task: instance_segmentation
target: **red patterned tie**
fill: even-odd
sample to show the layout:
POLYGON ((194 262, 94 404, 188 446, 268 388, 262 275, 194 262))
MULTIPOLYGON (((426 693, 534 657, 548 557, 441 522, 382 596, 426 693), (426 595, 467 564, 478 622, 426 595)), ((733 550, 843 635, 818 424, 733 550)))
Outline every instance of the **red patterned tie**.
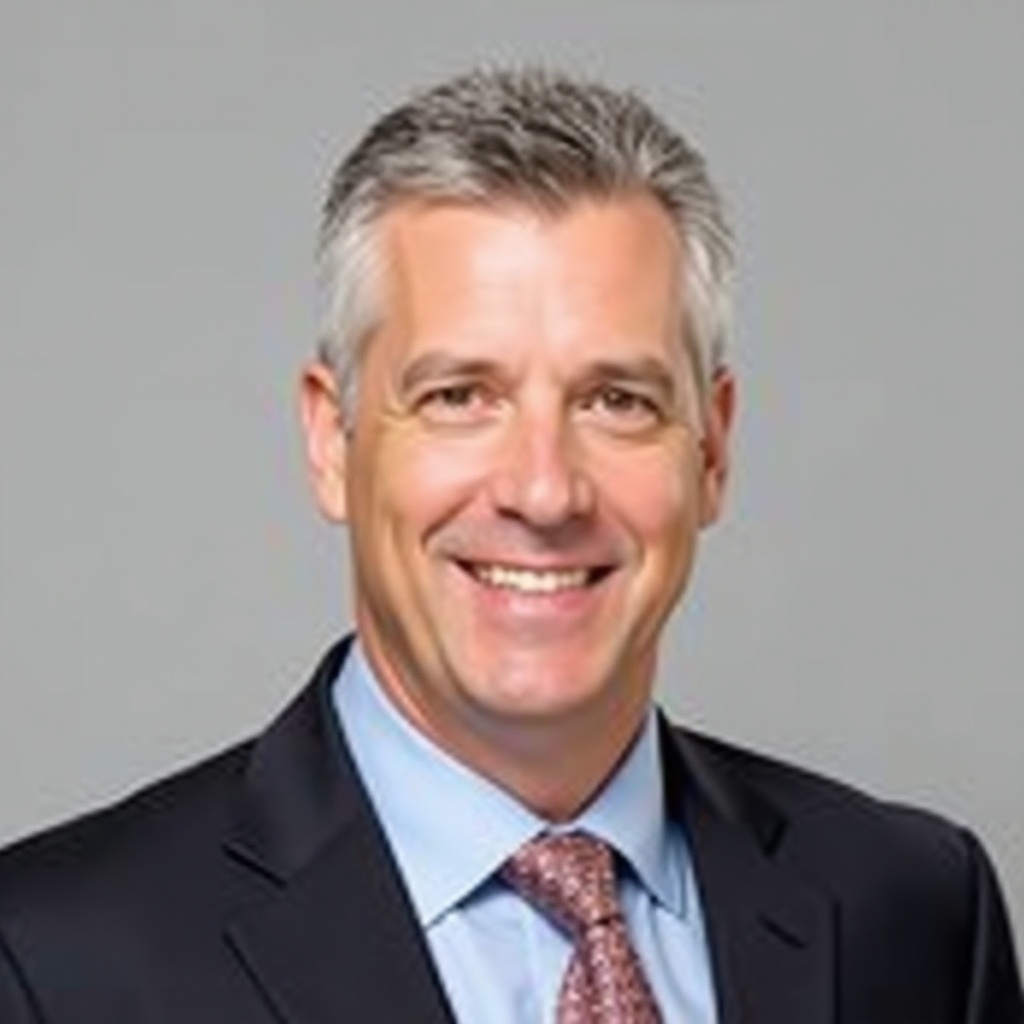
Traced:
POLYGON ((638 958, 630 942, 616 892, 612 853, 605 843, 583 832, 542 836, 521 847, 504 866, 502 875, 519 893, 570 935, 574 949, 558 998, 556 1024, 660 1024, 661 1017, 638 958))

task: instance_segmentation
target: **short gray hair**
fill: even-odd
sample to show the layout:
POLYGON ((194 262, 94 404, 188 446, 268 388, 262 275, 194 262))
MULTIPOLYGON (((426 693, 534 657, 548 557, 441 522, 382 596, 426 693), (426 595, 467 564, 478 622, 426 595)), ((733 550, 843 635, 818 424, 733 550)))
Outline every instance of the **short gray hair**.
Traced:
POLYGON ((477 70, 442 83, 415 96, 376 122, 339 166, 331 180, 321 222, 319 256, 324 311, 318 353, 338 378, 346 418, 352 415, 362 348, 380 315, 375 289, 380 263, 375 229, 384 213, 402 199, 448 200, 484 204, 519 202, 556 214, 582 198, 607 198, 639 192, 651 194, 670 215, 686 254, 683 283, 689 317, 683 333, 702 387, 724 360, 730 318, 733 241, 719 195, 708 175, 703 157, 635 94, 538 68, 519 70, 477 70))

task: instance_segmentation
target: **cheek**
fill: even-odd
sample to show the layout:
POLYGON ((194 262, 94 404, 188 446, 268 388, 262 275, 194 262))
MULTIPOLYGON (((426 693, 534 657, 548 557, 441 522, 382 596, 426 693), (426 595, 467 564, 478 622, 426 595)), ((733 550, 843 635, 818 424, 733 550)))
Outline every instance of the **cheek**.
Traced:
POLYGON ((659 453, 636 453, 632 458, 620 460, 603 468, 603 490, 607 507, 642 547, 649 549, 675 549, 690 546, 697 527, 700 506, 699 479, 692 466, 692 461, 673 454, 659 453))
POLYGON ((363 473, 354 475, 364 490, 361 500, 369 516, 376 521, 370 524, 373 529, 386 528, 391 533, 412 540, 425 538, 459 512, 478 492, 487 475, 487 461, 477 445, 400 435, 374 447, 371 458, 366 459, 363 473))

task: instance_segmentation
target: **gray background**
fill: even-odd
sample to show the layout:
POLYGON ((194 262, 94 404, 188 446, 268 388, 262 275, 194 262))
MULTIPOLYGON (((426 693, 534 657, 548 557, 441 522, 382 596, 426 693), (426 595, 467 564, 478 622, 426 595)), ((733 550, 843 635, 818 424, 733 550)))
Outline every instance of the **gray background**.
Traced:
POLYGON ((978 829, 996 856, 1018 923, 1024 921, 1022 682, 1024 678, 1024 474, 1022 468, 1024 341, 1024 5, 1017 2, 646 2, 310 3, 179 0, 175 3, 2 1, 0 41, 0 838, 8 838, 98 803, 259 727, 301 682, 318 652, 349 617, 336 535, 318 523, 306 495, 294 408, 294 374, 315 333, 311 259, 316 209, 332 163, 368 120, 410 88, 479 60, 542 58, 642 88, 704 146, 735 210, 744 255, 735 356, 744 390, 734 499, 727 522, 709 536, 686 613, 675 622, 664 667, 664 698, 685 719, 892 796, 937 807, 978 829))

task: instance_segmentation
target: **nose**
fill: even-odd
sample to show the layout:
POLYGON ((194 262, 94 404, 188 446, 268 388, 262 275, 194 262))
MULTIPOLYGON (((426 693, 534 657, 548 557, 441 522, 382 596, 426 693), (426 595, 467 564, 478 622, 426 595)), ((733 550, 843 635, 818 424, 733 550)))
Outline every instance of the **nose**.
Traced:
POLYGON ((570 425, 564 418, 552 411, 529 413, 521 409, 511 425, 493 480, 492 494, 497 511, 539 529, 552 529, 586 516, 595 506, 595 490, 570 425))

